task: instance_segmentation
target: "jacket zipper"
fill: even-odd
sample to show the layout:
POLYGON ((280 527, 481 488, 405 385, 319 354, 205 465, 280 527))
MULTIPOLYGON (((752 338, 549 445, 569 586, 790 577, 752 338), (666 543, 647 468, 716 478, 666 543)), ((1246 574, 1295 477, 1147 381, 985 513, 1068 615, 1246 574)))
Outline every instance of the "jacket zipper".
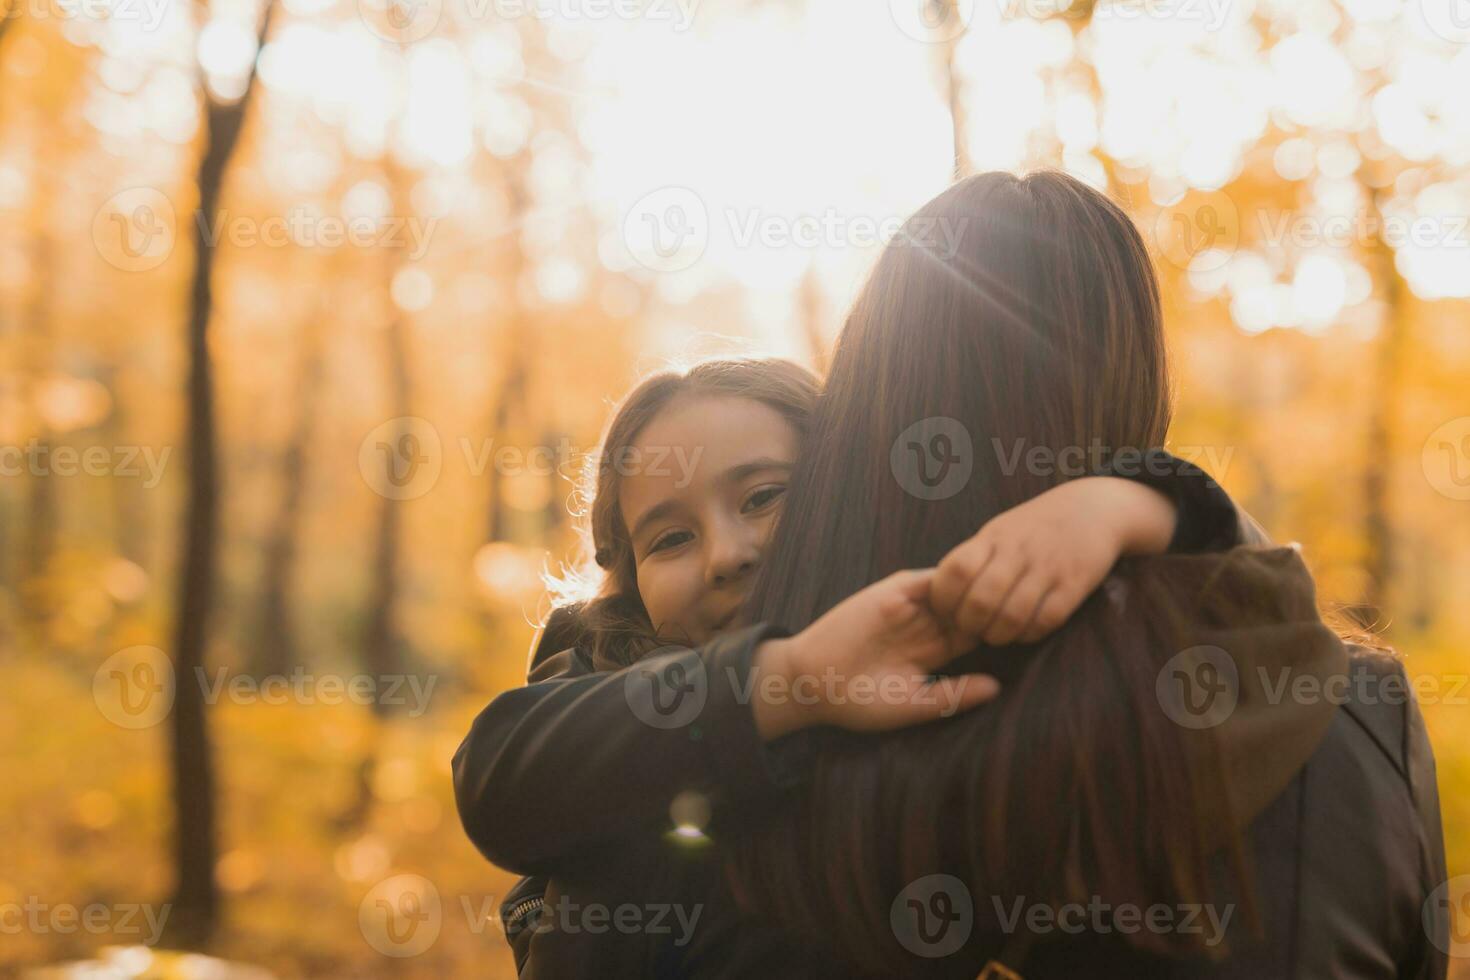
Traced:
POLYGON ((538 911, 544 906, 545 902, 544 896, 537 896, 525 900, 513 906, 506 918, 507 924, 506 931, 508 935, 513 935, 519 931, 522 920, 533 912, 538 911))

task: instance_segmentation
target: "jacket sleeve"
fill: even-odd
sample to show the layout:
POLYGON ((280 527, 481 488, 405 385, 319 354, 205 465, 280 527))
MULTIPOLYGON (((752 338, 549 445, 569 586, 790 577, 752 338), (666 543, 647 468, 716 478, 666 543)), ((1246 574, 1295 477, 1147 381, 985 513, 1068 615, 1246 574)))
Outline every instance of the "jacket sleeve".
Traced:
MULTIPOLYGON (((572 605, 556 608, 534 638, 529 660, 527 683, 584 675, 592 672, 590 662, 575 649, 580 633, 579 624, 580 606, 572 605)), ((547 876, 521 877, 506 894, 499 911, 503 931, 511 948, 518 975, 525 973, 531 942, 549 881, 547 876)))
POLYGON ((1098 475, 1131 479, 1162 493, 1174 503, 1178 513, 1176 529, 1168 551, 1175 553, 1196 553, 1225 551, 1240 545, 1263 546, 1271 543, 1259 524, 1237 505, 1214 478, 1205 470, 1162 449, 1154 449, 1147 452, 1120 452, 1098 470, 1098 475))
POLYGON ((543 666, 559 676, 500 694, 480 713, 453 758, 454 788, 461 821, 472 842, 494 864, 524 874, 551 874, 562 862, 602 843, 638 830, 670 828, 670 803, 686 790, 702 795, 713 809, 730 800, 780 789, 788 780, 756 730, 750 702, 755 651, 762 640, 783 634, 768 625, 756 625, 719 637, 699 649, 670 648, 619 671, 593 672, 577 651, 565 651, 543 666))
MULTIPOLYGON (((1405 767, 1419 823, 1422 892, 1417 903, 1409 903, 1423 910, 1423 927, 1411 930, 1416 942, 1401 970, 1401 975, 1412 980, 1443 980, 1448 974, 1451 951, 1462 956, 1470 944, 1452 932, 1450 905, 1458 898, 1462 918, 1470 904, 1470 896, 1452 894, 1453 885, 1448 876, 1435 759, 1417 698, 1412 696, 1412 686, 1406 682, 1406 732, 1404 742, 1405 767)), ((1470 930, 1470 921, 1460 921, 1456 927, 1460 930, 1470 930)))

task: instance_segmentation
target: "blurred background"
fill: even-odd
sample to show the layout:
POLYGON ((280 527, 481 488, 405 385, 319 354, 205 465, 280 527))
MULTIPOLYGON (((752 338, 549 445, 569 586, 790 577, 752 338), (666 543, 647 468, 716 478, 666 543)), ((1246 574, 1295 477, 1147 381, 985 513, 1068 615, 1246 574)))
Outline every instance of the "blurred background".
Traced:
POLYGON ((189 950, 231 961, 238 976, 512 976, 495 911, 510 879, 473 851, 455 816, 448 761, 472 718, 495 693, 522 681, 532 629, 549 608, 541 576, 578 556, 568 495, 612 403, 641 373, 708 354, 774 352, 820 367, 867 267, 904 216, 963 172, 1058 166, 1106 190, 1129 209, 1154 250, 1165 294, 1178 402, 1172 449, 1205 465, 1281 541, 1301 541, 1325 601, 1355 611, 1409 658, 1437 751, 1451 876, 1470 885, 1470 508, 1470 4, 1459 0, 313 0, 0 0, 0 773, 0 975, 92 959, 93 976, 222 975, 212 961, 147 949, 189 950), (428 923, 409 939, 385 922, 388 907, 428 923))

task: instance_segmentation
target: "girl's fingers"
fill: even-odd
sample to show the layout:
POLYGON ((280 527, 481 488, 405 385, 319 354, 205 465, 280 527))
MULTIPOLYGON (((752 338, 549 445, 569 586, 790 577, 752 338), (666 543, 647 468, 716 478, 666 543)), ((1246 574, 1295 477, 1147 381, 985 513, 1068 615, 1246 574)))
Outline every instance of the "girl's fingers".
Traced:
POLYGON ((894 572, 885 580, 891 584, 896 594, 906 600, 917 602, 924 602, 928 600, 936 573, 936 569, 932 567, 907 569, 894 572))
POLYGON ((913 619, 917 610, 921 608, 928 591, 928 583, 932 575, 932 569, 911 569, 895 572, 868 587, 869 595, 885 626, 891 629, 900 628, 913 619))
POLYGON ((891 684, 893 674, 879 680, 879 690, 887 693, 871 700, 845 702, 841 716, 835 723, 850 730, 867 731, 894 730, 949 718, 994 699, 1001 687, 993 676, 984 674, 967 674, 950 677, 932 678, 922 674, 908 674, 896 691, 891 684))
POLYGON ((1009 593, 984 634, 985 641, 991 646, 1003 646, 1013 643, 1030 623, 1050 588, 1050 583, 1036 574, 1025 574, 1009 593))
POLYGON ((940 667, 952 659, 956 654, 951 647, 951 638, 929 609, 921 605, 914 605, 907 621, 895 625, 895 631, 891 636, 885 659, 890 663, 911 664, 925 671, 931 671, 940 667))
POLYGON ((917 675, 910 677, 904 685, 901 701, 890 700, 885 704, 876 704, 870 709, 875 727, 900 728, 949 718, 993 699, 999 693, 999 684, 993 676, 982 674, 967 674, 950 677, 930 678, 917 675))
MULTIPOLYGON (((922 668, 928 670, 937 670, 943 667, 958 655, 952 647, 949 636, 937 629, 915 662, 922 668)), ((966 651, 972 647, 965 647, 966 651)))
POLYGON ((954 624, 961 632, 981 636, 985 634, 996 614, 1004 607, 1007 597, 1020 580, 1026 569, 1018 557, 998 555, 991 559, 984 569, 970 584, 954 616, 954 624))
POLYGON ((1063 587, 1057 587, 1047 594, 1038 607, 1036 614, 1022 634, 1022 642, 1035 643, 1048 636, 1065 623, 1077 604, 1070 591, 1063 587))
POLYGON ((1052 584, 1042 589, 1040 595, 1034 603, 1030 612, 1026 617, 1025 622, 1011 642, 1031 643, 1045 635, 1047 631, 1037 632, 1037 623, 1042 611, 1053 594, 1060 590, 1059 586, 1052 584))
POLYGON ((999 683, 993 676, 984 674, 965 674, 956 676, 939 678, 928 684, 926 688, 934 703, 935 714, 931 715, 931 719, 947 718, 974 708, 995 698, 1001 689, 999 683))
POLYGON ((902 570, 894 575, 900 576, 901 590, 906 597, 916 601, 927 601, 932 589, 932 584, 938 569, 932 567, 902 570))
POLYGON ((978 635, 952 629, 946 632, 947 651, 945 663, 972 651, 981 644, 982 638, 978 635))
POLYGON ((993 558, 994 550, 987 540, 972 538, 951 550, 940 562, 930 589, 930 606, 941 619, 953 622, 957 610, 975 579, 982 573, 993 558))

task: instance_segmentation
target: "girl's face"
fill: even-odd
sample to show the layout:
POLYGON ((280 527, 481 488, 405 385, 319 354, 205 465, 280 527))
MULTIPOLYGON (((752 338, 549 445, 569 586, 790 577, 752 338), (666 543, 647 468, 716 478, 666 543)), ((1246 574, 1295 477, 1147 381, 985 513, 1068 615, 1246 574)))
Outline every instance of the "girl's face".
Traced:
POLYGON ((645 427, 624 457, 614 461, 622 470, 621 513, 631 538, 639 592, 656 632, 672 640, 697 646, 730 626, 748 594, 780 507, 798 448, 798 433, 778 411, 757 400, 731 395, 681 394, 671 399, 645 427))

